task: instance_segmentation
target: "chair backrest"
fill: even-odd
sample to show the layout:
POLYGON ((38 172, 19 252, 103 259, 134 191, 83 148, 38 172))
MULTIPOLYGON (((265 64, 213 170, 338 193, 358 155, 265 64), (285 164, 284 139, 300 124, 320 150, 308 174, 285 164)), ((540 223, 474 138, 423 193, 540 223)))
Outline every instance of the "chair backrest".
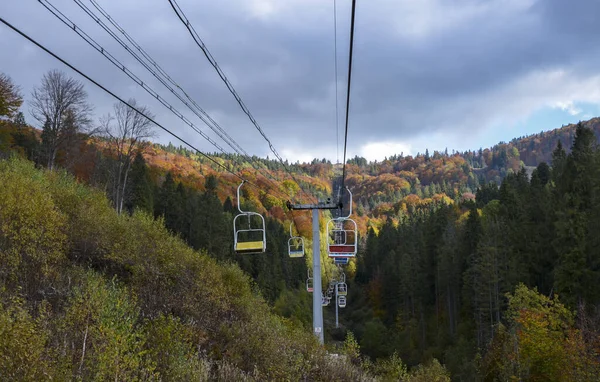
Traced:
POLYGON ((234 237, 234 252, 242 254, 262 253, 266 252, 266 230, 264 217, 259 213, 248 211, 243 211, 241 208, 240 189, 246 181, 244 179, 237 189, 237 206, 240 213, 234 217, 233 221, 234 237), (248 218, 248 228, 242 229, 244 228, 239 227, 239 219, 243 216, 248 218), (261 220, 254 219, 256 222, 254 228, 252 225, 252 217, 259 217, 261 220), (245 238, 240 238, 240 234, 244 234, 245 238))
POLYGON ((305 253, 304 248, 304 239, 301 237, 295 236, 297 237, 290 237, 288 240, 288 251, 289 257, 295 258, 299 257, 303 257, 305 253))
POLYGON ((340 257, 346 258, 355 257, 357 252, 357 239, 358 241, 357 225, 354 220, 347 218, 336 218, 330 220, 327 225, 328 255, 333 258, 340 257))
POLYGON ((313 287, 313 281, 312 277, 309 276, 306 281, 306 288, 308 292, 313 292, 314 288, 313 287))

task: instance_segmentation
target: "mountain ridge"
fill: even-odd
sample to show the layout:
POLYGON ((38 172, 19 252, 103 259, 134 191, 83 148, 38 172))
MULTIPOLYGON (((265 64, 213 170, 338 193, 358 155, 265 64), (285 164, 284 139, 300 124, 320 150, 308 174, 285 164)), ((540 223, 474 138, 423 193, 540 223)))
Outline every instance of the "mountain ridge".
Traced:
MULTIPOLYGON (((526 136, 517 137, 508 142, 501 142, 489 148, 452 153, 435 151, 431 154, 427 151, 413 156, 393 155, 381 161, 368 161, 362 157, 356 156, 347 160, 346 171, 346 185, 353 191, 354 199, 353 207, 360 232, 365 233, 368 226, 379 226, 387 218, 397 219, 401 215, 442 202, 451 203, 474 198, 475 191, 482 185, 494 180, 498 185, 509 174, 518 172, 523 166, 529 175, 537 165, 543 162, 550 164, 552 153, 559 141, 568 153, 575 131, 576 123, 526 136)), ((288 200, 295 202, 308 202, 308 193, 322 199, 332 195, 332 182, 341 177, 341 164, 333 164, 325 159, 314 159, 309 163, 284 163, 271 159, 254 156, 248 158, 233 154, 209 154, 213 159, 230 171, 225 171, 207 159, 181 146, 147 142, 141 153, 149 167, 152 180, 158 185, 162 184, 167 173, 186 186, 203 192, 207 176, 214 175, 220 180, 217 195, 223 204, 228 198, 234 201, 241 176, 255 186, 244 187, 242 196, 252 201, 260 213, 266 213, 281 221, 294 220, 304 234, 310 233, 310 219, 298 214, 292 216, 285 205, 288 200)), ((80 161, 72 165, 72 172, 82 181, 91 182, 100 164, 99 157, 109 155, 106 142, 100 137, 91 137, 79 146, 80 161)), ((600 118, 596 117, 582 123, 592 129, 597 139, 600 139, 600 118)), ((40 130, 30 128, 36 138, 40 138, 40 130)), ((19 139, 14 139, 8 146, 19 146, 19 139)), ((11 133, 7 123, 3 129, 11 133)))

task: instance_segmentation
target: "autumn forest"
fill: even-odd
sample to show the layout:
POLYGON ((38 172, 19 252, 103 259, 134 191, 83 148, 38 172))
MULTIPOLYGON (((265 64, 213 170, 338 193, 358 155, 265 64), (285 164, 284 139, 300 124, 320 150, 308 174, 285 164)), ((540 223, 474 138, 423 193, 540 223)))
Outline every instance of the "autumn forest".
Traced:
MULTIPOLYGON (((178 143, 156 144, 156 126, 127 105, 117 102, 109 115, 95 115, 84 84, 63 71, 47 71, 24 103, 24 91, 6 74, 0 73, 0 377, 6 381, 69 380, 233 380, 532 381, 596 381, 600 372, 600 138, 600 118, 465 152, 428 150, 415 156, 399 153, 376 163, 357 156, 346 161, 346 184, 353 193, 353 216, 359 227, 358 257, 343 267, 348 285, 347 306, 340 310, 339 327, 335 327, 333 307, 324 307, 325 347, 318 344, 312 333, 312 295, 305 289, 312 244, 311 216, 307 211, 291 211, 286 203, 333 196, 343 166, 324 159, 291 163, 266 158, 210 153, 209 158, 178 143), (267 253, 257 255, 234 254, 232 226, 237 210, 236 189, 240 182, 237 173, 257 187, 244 187, 241 202, 245 210, 260 212, 266 219, 267 253), (307 257, 298 259, 287 256, 290 225, 306 240, 307 257)), ((323 288, 341 272, 322 251, 323 288)), ((151 110, 131 99, 129 104, 151 116, 151 110)), ((324 221, 331 213, 322 212, 321 235, 325 235, 324 221)))

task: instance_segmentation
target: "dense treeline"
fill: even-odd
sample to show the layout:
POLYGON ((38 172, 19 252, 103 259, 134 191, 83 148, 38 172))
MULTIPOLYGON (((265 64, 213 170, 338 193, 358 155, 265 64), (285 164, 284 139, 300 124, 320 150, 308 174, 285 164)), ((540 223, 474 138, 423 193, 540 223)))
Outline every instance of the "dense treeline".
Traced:
MULTIPOLYGON (((28 126, 19 110, 23 98, 7 76, 0 77, 0 255, 0 374, 4 380, 76 379, 113 380, 370 380, 395 378, 405 381, 448 380, 448 372, 435 360, 409 371, 397 356, 374 363, 360 356, 359 347, 350 332, 342 346, 334 350, 342 356, 331 358, 306 328, 310 320, 310 296, 303 290, 306 273, 305 261, 287 258, 287 230, 280 224, 286 219, 282 202, 263 191, 243 190, 242 208, 271 213, 267 219, 268 253, 260 256, 233 256, 231 251, 232 217, 236 210, 232 198, 219 199, 219 182, 227 177, 216 177, 214 169, 199 168, 204 184, 187 176, 177 181, 175 175, 147 165, 143 153, 152 147, 139 139, 152 132, 138 130, 148 125, 121 105, 115 105, 115 118, 109 114, 101 119, 103 134, 90 140, 90 108, 83 86, 60 71, 50 71, 33 93, 49 102, 38 105, 36 120, 43 124, 40 132, 28 126), (62 95, 70 94, 77 100, 66 102, 62 95), (273 314, 272 310, 289 317, 289 321, 273 314), (82 180, 96 189, 83 186, 82 180)), ((280 187, 294 195, 299 186, 287 179, 280 187)), ((306 219, 294 219, 300 231, 306 231, 306 219)), ((303 179, 322 194, 323 182, 312 183, 303 179)), ((244 173, 261 186, 264 179, 244 173)))
MULTIPOLYGON (((3 114, 7 118, 0 127, 0 153, 18 152, 41 166, 51 169, 55 166, 64 168, 96 187, 105 190, 118 212, 125 210, 131 213, 138 207, 157 218, 162 217, 168 229, 182 238, 194 249, 202 249, 220 261, 235 261, 253 278, 268 301, 274 302, 284 289, 296 289, 304 284, 307 273, 305 261, 289 259, 286 254, 288 232, 280 223, 289 218, 280 207, 279 219, 267 218, 267 229, 269 238, 267 251, 264 255, 248 257, 232 256, 232 218, 237 212, 236 202, 229 196, 223 204, 218 197, 219 182, 214 173, 205 174, 202 193, 196 187, 174 179, 177 174, 151 171, 142 153, 150 145, 142 140, 152 135, 148 121, 138 117, 124 105, 115 104, 114 115, 109 114, 100 118, 100 129, 91 129, 97 137, 98 146, 88 143, 91 107, 87 102, 87 95, 82 84, 58 71, 50 71, 43 77, 41 86, 34 90, 32 113, 43 129, 39 135, 25 123, 24 115, 18 111, 22 103, 20 93, 7 76, 2 77, 5 83, 6 93, 12 95, 3 114), (55 94, 52 89, 60 89, 66 96, 55 94), (54 116, 59 109, 64 115, 58 118, 54 116)), ((281 201, 268 199, 272 196, 264 194, 258 195, 251 190, 244 190, 244 208, 260 210, 284 205, 281 201)), ((129 102, 149 115, 150 111, 131 100, 129 102)), ((178 152, 189 155, 189 152, 180 148, 178 152)), ((168 146, 169 151, 175 150, 173 146, 168 146)))
POLYGON ((374 356, 387 356, 395 351, 411 365, 433 356, 444 361, 456 379, 470 380, 477 374, 486 380, 500 380, 511 375, 530 380, 594 380, 600 371, 599 352, 600 316, 598 310, 600 303, 600 246, 598 233, 600 229, 600 154, 594 132, 579 123, 569 155, 559 143, 553 154, 552 168, 542 162, 529 177, 524 169, 505 178, 499 187, 493 182, 480 188, 475 201, 416 211, 396 225, 389 219, 377 233, 370 230, 357 267, 356 281, 363 289, 372 314, 369 322, 348 321, 348 326, 355 331, 368 353, 374 356), (516 297, 506 297, 521 283, 540 292, 543 297, 557 295, 567 308, 552 300, 518 289, 516 297), (525 349, 524 335, 529 335, 528 341, 538 342, 539 349, 525 349), (539 325, 538 332, 524 333, 524 325, 539 325), (515 311, 510 303, 522 298, 520 310, 515 311), (508 359, 490 359, 502 355, 508 359), (571 311, 577 311, 575 322, 571 311), (381 340, 373 344, 373 337, 381 340))
POLYGON ((272 314, 269 307, 260 296, 251 290, 250 278, 234 265, 218 264, 203 252, 194 251, 166 230, 162 221, 140 211, 119 216, 102 193, 79 184, 62 171, 44 172, 21 160, 0 160, 0 272, 0 376, 6 381, 63 380, 228 380, 302 379, 321 380, 366 378, 362 371, 344 361, 329 361, 324 351, 308 332, 272 314))
MULTIPOLYGON (((253 256, 233 256, 233 216, 239 213, 233 200, 229 197, 223 205, 217 196, 218 180, 214 175, 207 175, 203 193, 185 186, 180 182, 176 182, 171 173, 167 173, 164 180, 160 186, 156 186, 151 180, 148 167, 143 157, 137 154, 132 167, 131 182, 132 195, 128 200, 128 207, 132 212, 136 207, 154 214, 155 218, 163 217, 165 225, 169 230, 184 239, 192 248, 205 251, 219 261, 234 261, 255 280, 263 294, 269 301, 274 302, 283 290, 291 290, 303 288, 307 272, 306 262, 301 259, 293 259, 287 256, 287 241, 290 235, 277 220, 267 217, 266 225, 268 240, 266 253, 253 256)), ((249 206, 243 201, 241 209, 250 210, 255 206, 249 206)))
MULTIPOLYGON (((462 153, 434 152, 412 156, 396 155, 378 163, 356 157, 349 160, 347 182, 355 194, 355 216, 362 234, 358 259, 346 268, 349 306, 341 310, 341 329, 333 329, 332 308, 325 311, 325 331, 330 348, 344 356, 330 359, 310 334, 311 296, 305 291, 306 261, 287 257, 288 224, 294 223, 301 235, 310 236, 310 217, 288 212, 281 194, 293 199, 300 197, 300 188, 322 197, 329 196, 341 168, 324 159, 301 164, 215 153, 216 160, 260 186, 243 188, 242 207, 267 216, 267 254, 237 257, 232 251, 232 220, 236 212, 235 190, 239 180, 183 147, 155 145, 143 140, 151 131, 119 130, 119 125, 143 128, 145 123, 121 105, 115 105, 115 115, 101 117, 101 132, 91 126, 91 110, 83 86, 60 72, 50 71, 34 91, 40 99, 52 99, 51 88, 58 86, 75 95, 70 104, 54 98, 57 114, 45 104, 31 105, 40 130, 29 127, 21 110, 22 96, 6 75, 0 75, 0 183, 0 225, 0 345, 0 370, 9 380, 68 379, 202 379, 241 380, 262 379, 358 380, 373 378, 408 381, 449 380, 448 368, 455 380, 595 380, 599 373, 600 303, 600 255, 597 231, 600 227, 600 154, 597 147, 597 120, 497 145, 490 149, 462 153), (1 160, 16 155, 31 161, 43 171, 20 159, 1 160), (286 175, 285 165, 296 175, 286 175), (27 193, 28 203, 18 202, 27 193)), ((323 280, 326 285, 338 270, 323 258, 323 280)))

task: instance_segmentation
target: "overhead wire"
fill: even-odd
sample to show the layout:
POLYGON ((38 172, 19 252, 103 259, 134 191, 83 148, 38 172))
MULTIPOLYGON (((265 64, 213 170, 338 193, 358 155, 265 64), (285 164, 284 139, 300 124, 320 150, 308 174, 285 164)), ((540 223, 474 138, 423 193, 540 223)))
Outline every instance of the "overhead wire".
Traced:
MULTIPOLYGON (((178 85, 134 39, 102 8, 94 1, 90 0, 96 8, 118 31, 122 33, 125 37, 140 53, 150 64, 145 61, 130 48, 127 43, 120 38, 89 8, 79 0, 73 0, 85 13, 97 23, 147 70, 185 105, 213 131, 218 136, 230 146, 238 155, 247 157, 254 168, 263 175, 271 185, 270 187, 278 191, 287 198, 287 195, 280 190, 277 185, 268 178, 274 179, 264 169, 258 168, 251 156, 207 113, 194 101, 182 87, 178 85), (171 86, 166 82, 169 82, 181 91, 189 101, 188 102, 171 86), (155 67, 158 73, 153 70, 150 65, 155 67)), ((64 17, 68 21, 62 20, 66 25, 76 25, 47 0, 43 0, 64 17)), ((57 14, 51 11, 41 0, 37 0, 56 16, 60 18, 57 14)), ((93 39, 87 35, 87 39, 80 35, 88 44, 90 39, 95 43, 93 39)), ((238 161, 238 165, 242 168, 242 164, 238 161)), ((223 153, 227 154, 221 149, 223 153)))
POLYGON ((208 141, 220 151, 226 154, 226 151, 215 141, 207 135, 198 127, 194 124, 168 102, 146 83, 140 79, 137 75, 130 70, 122 63, 93 39, 84 31, 80 28, 52 4, 46 0, 38 0, 44 7, 68 27, 76 33, 82 38, 91 46, 109 60, 115 66, 123 72, 153 97, 166 107, 195 131, 208 141))
POLYGON ((50 50, 2 18, 0 16, 0 21, 14 31, 19 34, 74 71, 95 85, 108 94, 133 110, 137 113, 142 116, 155 125, 183 143, 199 154, 205 157, 215 164, 239 179, 252 185, 258 187, 241 176, 231 171, 226 167, 207 154, 201 151, 191 144, 144 113, 102 85, 50 50))
MULTIPOLYGON (((215 147, 224 154, 228 154, 220 145, 207 135, 167 101, 146 83, 142 80, 80 28, 65 15, 47 0, 38 0, 44 7, 62 22, 75 32, 91 46, 99 52, 113 64, 167 108, 174 114, 215 147)), ((237 150, 224 136, 215 131, 203 116, 204 115, 210 118, 202 109, 201 115, 191 107, 172 87, 168 85, 164 79, 159 76, 125 44, 109 29, 108 32, 131 54, 165 86, 198 116, 203 122, 240 155, 244 155, 237 150)), ((271 184, 271 188, 287 198, 287 194, 280 190, 277 185, 272 182, 265 175, 265 177, 271 184)), ((94 15, 89 15, 100 24, 102 22, 94 15)), ((264 190, 260 187, 256 186, 260 190, 264 190)))
MULTIPOLYGON (((340 162, 340 134, 339 130, 340 126, 339 119, 340 115, 338 97, 339 99, 338 80, 337 45, 337 0, 333 0, 333 60, 335 83, 335 126, 336 162, 339 166, 340 162)), ((340 192, 341 188, 338 187, 337 194, 337 200, 340 201, 340 192)), ((341 216, 341 206, 339 215, 341 216)), ((331 192, 334 192, 333 187, 332 188, 331 192)))
MULTIPOLYGON (((231 142, 230 147, 234 149, 236 148, 249 158, 249 155, 225 130, 198 105, 194 99, 190 97, 188 93, 176 82, 172 78, 134 39, 130 35, 94 0, 90 0, 91 4, 97 9, 100 14, 106 18, 140 53, 165 79, 182 92, 189 102, 209 120, 215 128, 227 138, 231 142)), ((78 0, 74 0, 88 15, 98 22, 96 17, 91 10, 78 0)), ((106 31, 124 47, 129 51, 125 46, 122 41, 112 34, 106 27, 105 23, 99 23, 102 28, 106 31)), ((139 58, 134 55, 134 57, 140 61, 139 58)), ((194 110, 190 107, 193 112, 194 110)))
POLYGON ((346 171, 346 161, 347 143, 348 133, 349 115, 350 101, 351 87, 352 69, 353 53, 354 31, 355 22, 356 4, 356 0, 352 0, 352 11, 351 16, 350 37, 349 59, 348 70, 347 90, 346 107, 345 130, 345 135, 343 155, 343 167, 342 184, 341 188, 343 189, 345 185, 346 171))
POLYGON ((185 26, 195 42, 202 51, 219 76, 235 99, 242 110, 247 116, 251 122, 267 142, 269 146, 269 148, 280 162, 284 165, 284 167, 298 185, 303 193, 310 196, 309 194, 304 191, 297 180, 271 142, 241 98, 202 40, 185 14, 179 5, 175 0, 168 0, 174 11, 180 20, 185 26))
MULTIPOLYGON (((169 82, 181 91, 184 95, 214 126, 221 133, 228 138, 231 143, 224 139, 239 155, 245 155, 248 159, 253 167, 258 171, 271 183, 271 187, 279 192, 286 198, 290 197, 286 193, 280 190, 278 185, 271 180, 282 182, 263 169, 259 169, 250 155, 213 119, 202 109, 175 80, 138 44, 133 37, 129 35, 121 25, 103 8, 94 0, 90 0, 90 2, 102 16, 108 20, 111 25, 119 31, 148 62, 169 82)), ((127 44, 117 37, 104 23, 100 23, 97 16, 79 0, 74 0, 84 11, 87 14, 93 19, 137 60, 157 78, 156 74, 132 52, 127 48, 127 44)), ((185 105, 198 115, 185 101, 178 97, 185 105)), ((164 85, 173 93, 177 95, 173 90, 163 82, 164 85)), ((292 219, 298 231, 298 227, 292 214, 292 219)), ((213 130, 212 126, 206 124, 213 130)), ((217 134, 223 139, 219 133, 215 132, 217 134)), ((202 118, 198 116, 205 122, 202 118)))
MULTIPOLYGON (((116 27, 140 52, 166 79, 183 92, 190 101, 200 110, 201 115, 195 110, 162 78, 145 62, 131 50, 129 46, 117 36, 88 8, 77 0, 74 0, 78 5, 126 50, 183 103, 192 111, 239 155, 245 155, 257 172, 261 173, 269 185, 266 191, 257 185, 256 187, 259 191, 268 193, 272 190, 281 197, 286 199, 290 196, 281 190, 277 184, 273 182, 274 178, 265 169, 259 168, 259 164, 242 148, 190 97, 143 49, 120 26, 116 27), (223 134, 229 138, 230 142, 217 132, 203 116, 215 125, 223 134)), ((38 0, 44 7, 71 29, 72 29, 89 44, 106 57, 111 62, 152 95, 176 115, 189 125, 194 125, 161 97, 152 89, 129 70, 105 49, 86 33, 78 27, 65 15, 48 1, 44 0, 48 5, 44 4, 43 0, 38 0)), ((223 153, 228 154, 211 140, 198 129, 194 129, 195 124, 192 128, 216 147, 223 153)), ((289 211, 293 223, 299 232, 298 226, 293 214, 289 211)), ((103 10, 102 15, 112 21, 109 15, 103 10)), ((116 26, 116 22, 110 22, 116 26)), ((238 160, 238 166, 242 167, 238 160)))
POLYGON ((339 92, 338 89, 338 73, 337 50, 337 0, 333 0, 333 9, 334 21, 333 19, 334 27, 334 67, 335 89, 335 114, 336 136, 336 161, 339 165, 339 122, 338 99, 339 92))

